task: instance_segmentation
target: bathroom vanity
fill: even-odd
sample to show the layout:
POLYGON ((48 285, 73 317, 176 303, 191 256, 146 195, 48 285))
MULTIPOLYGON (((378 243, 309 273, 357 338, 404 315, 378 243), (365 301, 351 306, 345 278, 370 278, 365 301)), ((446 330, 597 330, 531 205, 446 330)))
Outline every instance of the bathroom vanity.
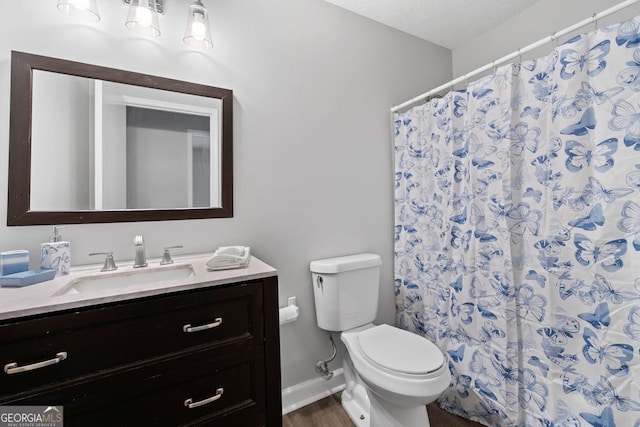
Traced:
MULTIPOLYGON (((147 283, 130 279, 144 274, 122 265, 116 273, 96 273, 95 266, 51 281, 18 289, 0 288, 0 360, 4 368, 0 385, 0 405, 63 405, 65 425, 144 426, 211 425, 230 426, 281 426, 281 401, 277 280, 277 270, 252 257, 248 268, 208 272, 205 265, 207 256, 178 259, 168 269, 188 266, 191 270, 188 276, 147 283), (114 286, 119 281, 130 284, 122 287, 114 286)), ((150 277, 162 271, 163 266, 152 269, 150 277)))

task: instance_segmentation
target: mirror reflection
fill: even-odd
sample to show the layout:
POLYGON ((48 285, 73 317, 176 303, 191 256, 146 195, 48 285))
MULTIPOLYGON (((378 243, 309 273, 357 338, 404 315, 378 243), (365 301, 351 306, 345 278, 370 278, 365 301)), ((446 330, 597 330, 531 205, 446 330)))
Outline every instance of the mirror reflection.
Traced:
POLYGON ((26 225, 208 218, 233 217, 232 105, 233 95, 230 90, 103 67, 12 51, 10 140, 9 147, 9 180, 8 225, 26 225))
POLYGON ((220 159, 219 132, 220 100, 191 95, 37 70, 33 74, 32 128, 31 210, 58 210, 163 209, 219 206, 220 159))

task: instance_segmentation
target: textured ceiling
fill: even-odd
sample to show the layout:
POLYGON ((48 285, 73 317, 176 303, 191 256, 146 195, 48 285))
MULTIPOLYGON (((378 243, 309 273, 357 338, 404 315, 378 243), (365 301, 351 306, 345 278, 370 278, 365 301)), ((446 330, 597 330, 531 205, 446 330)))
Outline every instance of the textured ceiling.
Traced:
POLYGON ((450 49, 455 49, 474 37, 486 31, 503 21, 518 13, 540 0, 325 0, 330 3, 389 26, 450 49))

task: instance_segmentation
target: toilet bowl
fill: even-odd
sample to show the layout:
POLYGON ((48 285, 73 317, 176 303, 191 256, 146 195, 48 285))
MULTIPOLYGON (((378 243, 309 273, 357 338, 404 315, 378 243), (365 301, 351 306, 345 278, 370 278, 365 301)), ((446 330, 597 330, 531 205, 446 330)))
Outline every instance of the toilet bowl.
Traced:
POLYGON ((379 273, 381 262, 380 256, 375 254, 357 254, 347 256, 311 261, 310 268, 312 274, 317 323, 323 330, 341 332, 341 339, 347 350, 343 364, 346 387, 342 397, 342 405, 354 423, 359 427, 429 427, 426 405, 432 402, 449 386, 451 376, 442 351, 427 339, 416 334, 387 325, 374 325, 378 304, 379 273))
POLYGON ((442 353, 436 346, 426 339, 417 335, 385 324, 377 326, 371 324, 341 333, 341 338, 347 349, 344 366, 345 377, 348 381, 343 397, 343 405, 353 422, 360 427, 429 427, 426 405, 434 401, 450 384, 451 376, 442 353), (367 400, 357 391, 361 386, 366 392, 367 400))

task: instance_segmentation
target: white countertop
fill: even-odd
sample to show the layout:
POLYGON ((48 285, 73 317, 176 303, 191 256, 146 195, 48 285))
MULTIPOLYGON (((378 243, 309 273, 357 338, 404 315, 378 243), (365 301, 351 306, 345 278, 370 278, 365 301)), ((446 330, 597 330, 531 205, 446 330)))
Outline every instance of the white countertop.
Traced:
POLYGON ((206 270, 206 262, 212 254, 198 254, 185 256, 174 256, 174 264, 159 266, 160 258, 147 260, 148 267, 133 270, 133 261, 125 262, 118 262, 118 271, 101 273, 102 264, 79 266, 72 266, 70 275, 56 277, 52 280, 35 284, 20 288, 10 288, 0 287, 0 320, 8 319, 108 303, 205 287, 276 276, 277 270, 253 256, 247 268, 211 271, 206 270), (190 264, 193 269, 193 275, 187 278, 155 283, 131 285, 120 289, 97 289, 91 293, 55 295, 77 279, 112 274, 138 274, 147 269, 157 270, 165 268, 174 268, 182 264, 190 264))

